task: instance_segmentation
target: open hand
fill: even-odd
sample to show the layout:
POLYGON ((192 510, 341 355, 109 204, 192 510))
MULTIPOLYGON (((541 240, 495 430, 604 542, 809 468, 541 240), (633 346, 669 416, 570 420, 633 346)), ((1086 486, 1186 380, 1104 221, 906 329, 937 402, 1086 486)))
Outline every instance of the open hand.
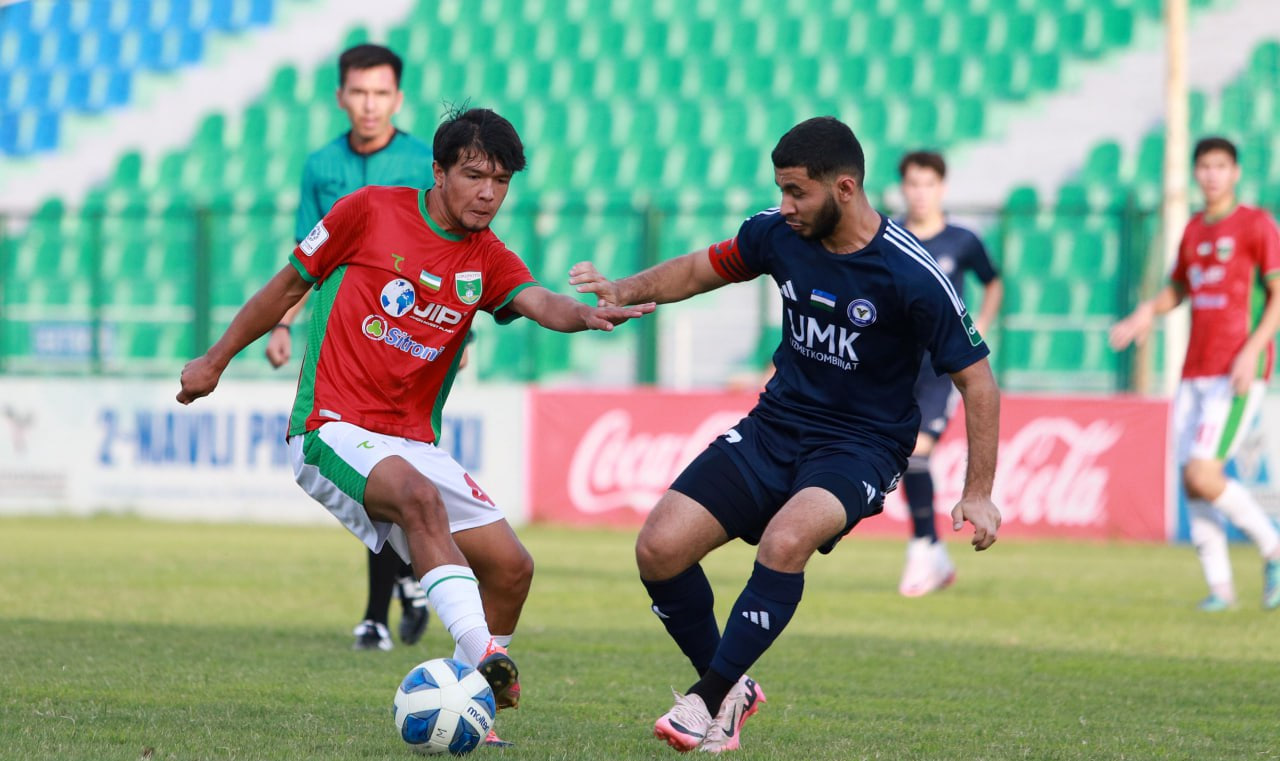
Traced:
POLYGON ((594 293, 597 297, 597 307, 621 306, 616 284, 601 274, 592 263, 583 261, 573 265, 569 271, 569 283, 575 286, 578 293, 594 293))
POLYGON ((593 308, 584 306, 585 311, 583 315, 584 322, 588 329, 607 331, 612 331, 614 327, 627 321, 653 312, 656 307, 656 303, 649 303, 631 306, 602 306, 593 308))

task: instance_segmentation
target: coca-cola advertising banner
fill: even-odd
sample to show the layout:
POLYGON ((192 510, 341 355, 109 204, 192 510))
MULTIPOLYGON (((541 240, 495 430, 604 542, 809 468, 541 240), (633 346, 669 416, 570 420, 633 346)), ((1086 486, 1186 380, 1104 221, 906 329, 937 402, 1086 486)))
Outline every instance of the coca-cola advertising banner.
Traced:
MULTIPOLYGON (((1167 451, 1168 405, 1166 401, 1131 398, 1080 398, 1005 396, 1002 405, 1000 460, 993 497, 1005 517, 1001 535, 1111 539, 1164 540, 1170 536, 1167 451)), ((630 389, 618 393, 534 391, 531 396, 529 507, 531 519, 563 523, 638 526, 683 467, 750 410, 757 398, 754 393, 680 393, 630 389)), ((932 456, 939 512, 947 512, 960 496, 965 470, 964 413, 960 410, 932 456)), ((906 536, 909 517, 900 491, 889 496, 884 514, 862 524, 857 532, 906 536)))

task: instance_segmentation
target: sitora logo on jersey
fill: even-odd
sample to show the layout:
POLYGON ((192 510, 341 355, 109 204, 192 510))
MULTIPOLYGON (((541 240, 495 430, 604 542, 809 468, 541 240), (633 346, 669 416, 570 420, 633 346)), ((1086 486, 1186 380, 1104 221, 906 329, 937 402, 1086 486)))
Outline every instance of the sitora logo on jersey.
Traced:
POLYGON ((416 300, 416 294, 413 286, 407 279, 396 279, 387 283, 382 290, 380 298, 380 303, 384 311, 392 317, 401 317, 412 309, 416 300))
POLYGON ((809 359, 837 366, 846 371, 856 369, 860 360, 854 349, 853 344, 860 334, 804 314, 798 313, 789 306, 785 310, 788 324, 790 344, 793 349, 809 359))
POLYGON ((406 353, 420 360, 433 361, 440 355, 440 349, 426 346, 418 342, 407 332, 389 325, 385 318, 375 315, 369 315, 362 321, 362 334, 371 340, 380 342, 406 353))

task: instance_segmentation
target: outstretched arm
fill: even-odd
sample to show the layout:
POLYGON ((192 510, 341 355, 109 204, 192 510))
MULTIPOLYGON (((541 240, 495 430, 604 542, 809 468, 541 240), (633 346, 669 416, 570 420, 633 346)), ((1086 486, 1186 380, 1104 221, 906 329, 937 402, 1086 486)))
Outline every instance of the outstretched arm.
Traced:
POLYGON ((1132 313, 1112 327, 1109 338, 1111 347, 1117 351, 1124 349, 1131 343, 1143 344, 1153 327, 1155 317, 1167 313, 1179 305, 1183 297, 1183 292, 1174 283, 1169 283, 1153 298, 1138 305, 1132 313))
POLYGON ((177 402, 187 404, 212 392, 231 358, 278 323, 290 306, 296 304, 310 286, 291 264, 286 266, 246 302, 218 341, 202 356, 187 363, 181 374, 181 390, 177 396, 177 402))
POLYGON ((959 531, 966 520, 974 526, 973 546, 979 551, 987 549, 994 543, 1001 520, 1000 512, 991 499, 997 457, 999 421, 999 391, 987 359, 983 359, 951 375, 964 401, 966 430, 968 443, 968 461, 964 488, 961 500, 952 511, 953 529, 959 531))
POLYGON ((665 261, 634 275, 614 281, 607 280, 590 262, 580 262, 570 269, 570 284, 577 287, 579 293, 595 293, 601 305, 619 305, 649 302, 664 303, 679 301, 723 286, 730 282, 719 275, 712 266, 709 251, 705 249, 665 261))
POLYGON ((591 307, 571 297, 554 293, 541 286, 532 286, 520 291, 511 302, 510 307, 515 311, 549 329, 561 332, 575 332, 589 329, 611 331, 614 326, 654 311, 655 304, 649 303, 632 306, 605 306, 591 307))

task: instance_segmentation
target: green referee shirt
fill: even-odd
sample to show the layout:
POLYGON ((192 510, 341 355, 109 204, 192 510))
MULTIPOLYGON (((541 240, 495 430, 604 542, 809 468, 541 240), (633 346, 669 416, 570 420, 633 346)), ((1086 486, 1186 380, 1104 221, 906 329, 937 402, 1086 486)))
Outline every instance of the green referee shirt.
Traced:
POLYGON ((397 129, 390 142, 381 149, 365 156, 357 153, 350 148, 348 132, 309 155, 303 168, 300 199, 295 226, 295 240, 301 242, 338 199, 367 185, 404 186, 417 188, 428 187, 433 184, 431 146, 397 129))

